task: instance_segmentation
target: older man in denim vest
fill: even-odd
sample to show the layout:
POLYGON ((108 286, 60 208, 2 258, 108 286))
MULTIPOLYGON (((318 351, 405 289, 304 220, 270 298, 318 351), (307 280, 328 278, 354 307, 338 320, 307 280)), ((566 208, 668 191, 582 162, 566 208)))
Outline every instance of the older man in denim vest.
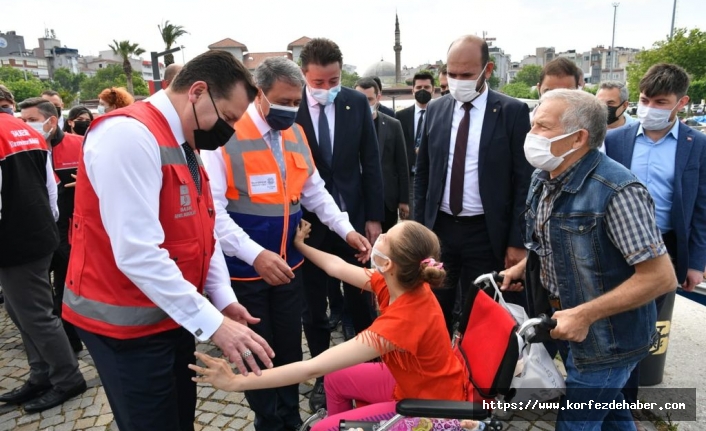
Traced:
POLYGON ((550 334, 555 339, 567 370, 566 395, 557 418, 557 430, 635 430, 630 409, 598 409, 589 407, 589 403, 619 402, 623 400, 621 390, 635 366, 648 353, 654 334, 656 315, 654 298, 677 287, 676 278, 655 220, 654 204, 649 192, 631 172, 598 151, 606 134, 607 110, 604 104, 587 93, 574 90, 555 90, 542 96, 524 147, 527 160, 536 168, 527 199, 525 241, 529 254, 524 261, 506 271, 504 289, 513 289, 508 280, 521 278, 526 273, 531 314, 552 313, 558 324, 550 334), (586 403, 579 409, 575 403, 586 403))

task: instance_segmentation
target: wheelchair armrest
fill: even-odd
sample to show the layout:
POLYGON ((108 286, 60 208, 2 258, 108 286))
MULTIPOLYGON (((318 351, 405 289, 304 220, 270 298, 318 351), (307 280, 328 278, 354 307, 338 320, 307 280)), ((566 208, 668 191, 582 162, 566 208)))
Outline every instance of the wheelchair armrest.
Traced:
POLYGON ((490 416, 490 411, 483 408, 483 404, 463 401, 429 400, 418 399, 403 399, 398 402, 396 406, 396 412, 401 415, 408 417, 419 417, 432 418, 455 419, 483 420, 490 416))

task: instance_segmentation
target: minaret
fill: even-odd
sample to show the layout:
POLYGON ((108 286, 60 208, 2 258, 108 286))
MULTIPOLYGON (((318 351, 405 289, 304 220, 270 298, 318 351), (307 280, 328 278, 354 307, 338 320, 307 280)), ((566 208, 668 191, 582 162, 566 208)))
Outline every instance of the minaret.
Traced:
POLYGON ((399 22, 398 17, 396 12, 395 35, 395 43, 394 47, 395 55, 395 83, 398 84, 401 82, 401 52, 402 48, 400 42, 400 33, 399 22))

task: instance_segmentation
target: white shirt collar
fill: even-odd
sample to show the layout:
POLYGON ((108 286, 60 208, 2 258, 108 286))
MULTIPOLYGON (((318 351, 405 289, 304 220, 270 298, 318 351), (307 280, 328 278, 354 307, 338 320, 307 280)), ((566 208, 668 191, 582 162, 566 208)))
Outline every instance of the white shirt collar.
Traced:
POLYGON ((177 112, 164 90, 159 91, 145 100, 145 101, 150 103, 158 110, 159 110, 166 119, 175 138, 178 144, 182 144, 186 142, 181 121, 177 112))
POLYGON ((247 112, 250 117, 260 133, 264 138, 272 130, 265 120, 260 116, 259 110, 254 101, 248 106, 247 112))
POLYGON ((416 102, 416 100, 414 104, 415 108, 415 118, 416 118, 421 110, 426 110, 428 106, 428 103, 427 106, 424 108, 420 108, 416 102))
MULTIPOLYGON (((484 90, 477 98, 472 101, 473 109, 477 109, 481 111, 485 111, 487 103, 489 91, 487 84, 488 83, 484 83, 484 90)), ((455 110, 461 109, 463 102, 455 101, 455 110)))

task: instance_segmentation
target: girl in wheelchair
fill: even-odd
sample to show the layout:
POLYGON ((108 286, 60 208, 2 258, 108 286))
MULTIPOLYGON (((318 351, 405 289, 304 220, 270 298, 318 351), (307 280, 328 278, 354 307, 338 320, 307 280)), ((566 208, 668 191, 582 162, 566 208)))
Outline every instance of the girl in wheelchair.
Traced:
MULTIPOLYGON (((313 431, 338 429, 339 419, 359 421, 388 419, 395 414, 395 401, 406 398, 435 399, 465 401, 468 396, 468 380, 461 362, 453 352, 441 309, 431 289, 442 285, 445 275, 442 263, 438 262, 440 247, 437 236, 421 224, 411 221, 401 222, 380 236, 373 247, 371 259, 374 271, 349 264, 337 257, 310 247, 304 242, 310 231, 310 224, 302 219, 294 241, 305 257, 321 268, 329 275, 375 294, 381 314, 367 330, 311 359, 263 371, 261 375, 235 375, 227 361, 196 352, 196 356, 207 366, 189 365, 199 375, 192 380, 200 383, 207 382, 221 390, 238 391, 272 388, 303 382, 324 375, 328 417, 314 425, 313 431), (353 409, 353 400, 365 403, 364 407, 353 409), (369 362, 380 357, 383 363, 369 362)), ((477 423, 465 420, 462 427, 475 428, 477 423)))

